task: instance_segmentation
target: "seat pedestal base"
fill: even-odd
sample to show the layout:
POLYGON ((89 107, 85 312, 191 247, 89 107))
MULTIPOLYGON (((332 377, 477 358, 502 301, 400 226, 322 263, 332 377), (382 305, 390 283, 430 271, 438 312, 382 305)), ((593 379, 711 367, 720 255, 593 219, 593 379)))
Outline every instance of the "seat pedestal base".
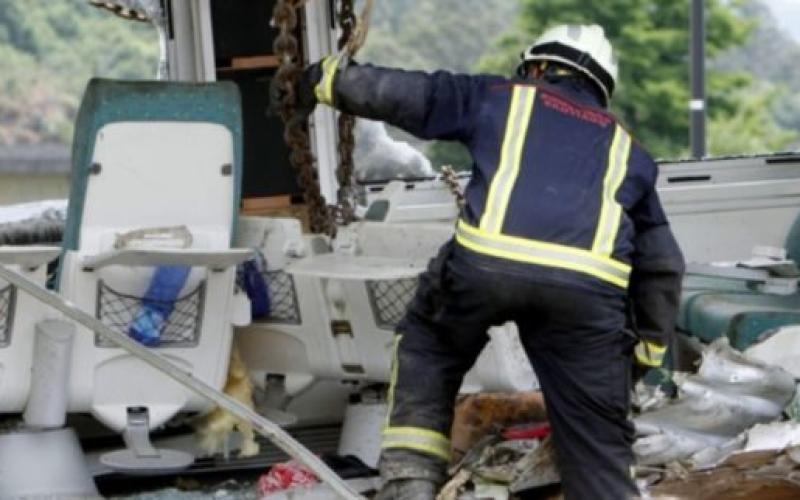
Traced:
POLYGON ((70 428, 44 431, 21 431, 0 436, 0 498, 101 498, 94 484, 77 437, 70 428))
POLYGON ((100 457, 100 463, 120 473, 135 475, 140 474, 151 474, 155 472, 167 473, 179 471, 186 469, 193 463, 195 457, 191 454, 175 450, 157 449, 152 445, 149 436, 149 423, 148 412, 147 408, 130 407, 127 412, 128 424, 123 434, 126 449, 107 453, 100 457))

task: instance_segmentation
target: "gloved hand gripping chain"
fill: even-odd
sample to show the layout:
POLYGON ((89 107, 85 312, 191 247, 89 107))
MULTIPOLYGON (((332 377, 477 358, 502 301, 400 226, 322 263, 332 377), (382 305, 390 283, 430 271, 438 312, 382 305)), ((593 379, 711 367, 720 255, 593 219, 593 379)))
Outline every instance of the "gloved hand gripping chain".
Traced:
MULTIPOLYGON (((354 168, 353 153, 355 146, 354 132, 355 121, 354 117, 342 114, 339 118, 339 163, 336 174, 339 187, 336 206, 328 206, 321 193, 318 174, 314 164, 315 160, 311 151, 305 113, 298 113, 296 90, 302 71, 299 43, 294 34, 298 24, 298 10, 307 0, 278 0, 273 13, 273 22, 281 31, 275 40, 273 48, 281 63, 276 75, 274 86, 280 97, 280 115, 285 124, 285 140, 292 150, 290 160, 298 175, 298 181, 309 209, 311 232, 335 235, 337 224, 348 224, 355 219, 353 203, 354 196, 353 187, 354 168)), ((341 52, 343 69, 365 42, 374 0, 367 0, 360 20, 354 15, 353 0, 341 0, 338 16, 342 32, 338 46, 341 52)))

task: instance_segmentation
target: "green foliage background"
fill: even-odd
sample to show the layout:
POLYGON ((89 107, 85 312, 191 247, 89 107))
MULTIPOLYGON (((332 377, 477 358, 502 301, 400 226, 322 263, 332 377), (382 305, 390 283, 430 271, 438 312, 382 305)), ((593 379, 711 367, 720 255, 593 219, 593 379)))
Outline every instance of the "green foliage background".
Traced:
MULTIPOLYGON (((618 50, 621 66, 620 80, 612 108, 657 157, 672 158, 688 155, 689 113, 689 0, 518 0, 406 0, 384 3, 380 18, 392 20, 371 33, 366 58, 382 64, 425 69, 444 68, 456 71, 478 71, 510 75, 517 65, 519 54, 544 28, 560 23, 600 23, 618 50), (403 11, 412 22, 403 23, 403 11), (463 48, 467 55, 454 56, 463 48), (422 18, 436 22, 419 23, 422 18)), ((709 153, 723 155, 781 151, 797 144, 800 131, 800 73, 798 45, 774 28, 775 22, 758 0, 706 0, 709 68, 709 153), (752 59, 757 54, 762 54, 757 62, 752 59)), ((469 167, 469 158, 459 146, 436 143, 427 147, 435 165, 454 163, 463 168, 469 167)))
POLYGON ((118 78, 152 78, 155 74, 158 50, 156 31, 146 24, 125 21, 91 6, 82 0, 0 0, 0 141, 0 145, 53 142, 67 144, 71 142, 72 124, 84 87, 91 75, 118 78))
MULTIPOLYGON (((630 126, 641 141, 658 157, 679 157, 687 154, 689 81, 688 66, 688 0, 400 0, 378 0, 368 42, 358 59, 407 68, 512 74, 520 53, 545 27, 564 22, 597 22, 604 26, 620 54, 621 77, 612 109, 630 126)), ((84 86, 91 76, 122 78, 151 78, 155 74, 157 43, 155 31, 147 24, 124 21, 88 5, 84 0, 0 0, 0 145, 45 142, 70 143, 73 118, 84 86)), ((708 0, 710 149, 711 154, 746 154, 800 147, 800 46, 776 28, 768 10, 757 0, 708 0)), ((464 150, 451 144, 437 143, 426 146, 436 165, 451 164, 468 169, 470 161, 464 150)))

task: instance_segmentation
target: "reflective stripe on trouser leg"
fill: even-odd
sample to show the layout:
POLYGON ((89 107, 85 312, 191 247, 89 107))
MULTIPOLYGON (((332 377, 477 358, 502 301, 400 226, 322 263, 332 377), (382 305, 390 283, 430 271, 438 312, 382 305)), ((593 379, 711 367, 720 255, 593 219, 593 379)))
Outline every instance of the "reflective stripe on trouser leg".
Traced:
POLYGON ((382 449, 403 449, 416 451, 437 457, 446 461, 450 461, 450 439, 438 432, 428 429, 410 426, 400 426, 394 427, 390 425, 391 417, 395 407, 395 393, 398 379, 399 365, 398 353, 403 335, 397 334, 394 341, 390 382, 387 399, 388 403, 386 423, 383 433, 382 449))
POLYGON ((484 307, 463 309, 465 303, 485 303, 484 291, 460 271, 464 264, 451 252, 449 243, 439 253, 420 277, 417 292, 398 328, 403 335, 397 346, 396 360, 392 373, 390 423, 384 430, 381 458, 381 472, 384 477, 443 477, 450 457, 450 433, 457 394, 465 374, 474 363, 488 341, 486 332, 495 316, 495 305, 487 302, 484 307), (409 469, 415 469, 414 476, 409 473, 409 469))
POLYGON ((432 455, 446 461, 450 461, 451 444, 449 438, 438 432, 427 429, 416 427, 389 427, 384 430, 383 435, 382 449, 404 449, 417 451, 425 454, 432 455))

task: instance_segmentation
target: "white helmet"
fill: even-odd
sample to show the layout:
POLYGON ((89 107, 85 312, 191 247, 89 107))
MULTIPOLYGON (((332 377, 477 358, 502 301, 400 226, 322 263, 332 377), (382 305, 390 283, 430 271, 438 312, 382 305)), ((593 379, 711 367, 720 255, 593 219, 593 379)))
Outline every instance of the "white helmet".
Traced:
POLYGON ((552 28, 543 33, 529 49, 521 55, 522 61, 518 71, 520 75, 524 75, 528 63, 536 61, 554 61, 576 69, 584 73, 598 85, 604 94, 607 105, 613 92, 618 75, 618 63, 611 44, 606 37, 602 26, 596 25, 560 25, 552 28))

